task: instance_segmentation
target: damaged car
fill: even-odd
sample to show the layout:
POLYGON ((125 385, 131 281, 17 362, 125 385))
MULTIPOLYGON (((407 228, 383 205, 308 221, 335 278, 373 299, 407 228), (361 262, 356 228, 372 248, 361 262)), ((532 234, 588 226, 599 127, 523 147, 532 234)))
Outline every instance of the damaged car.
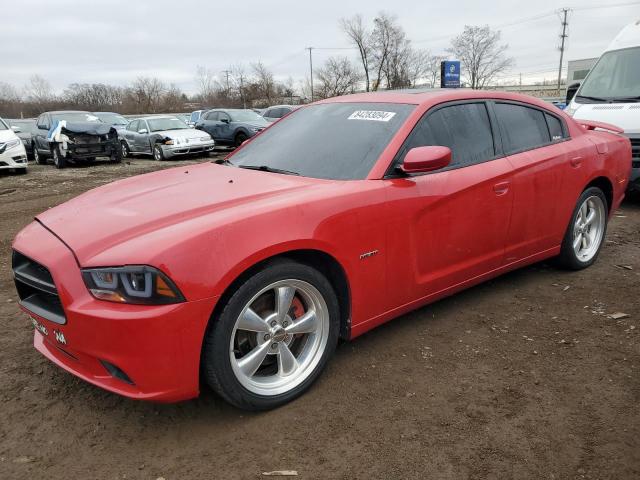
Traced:
POLYGON ((37 163, 45 165, 50 157, 57 168, 64 168, 68 162, 93 162, 99 157, 107 158, 111 162, 120 162, 122 158, 117 130, 113 126, 104 123, 97 117, 90 112, 76 111, 55 111, 42 113, 36 121, 37 131, 33 138, 33 156, 37 163))
POLYGON ((173 116, 150 116, 136 119, 130 122, 124 130, 120 131, 122 155, 126 157, 136 154, 152 155, 155 160, 160 161, 170 159, 176 156, 191 154, 207 154, 214 149, 215 143, 209 134, 189 127, 185 122, 173 116))

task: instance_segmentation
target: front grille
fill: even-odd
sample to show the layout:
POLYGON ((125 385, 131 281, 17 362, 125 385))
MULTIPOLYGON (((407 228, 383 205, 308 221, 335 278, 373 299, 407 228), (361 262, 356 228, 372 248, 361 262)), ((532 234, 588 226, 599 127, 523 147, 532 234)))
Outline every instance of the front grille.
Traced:
POLYGON ((631 138, 630 141, 631 141, 632 151, 632 159, 635 160, 640 160, 640 138, 631 138))
POLYGON ((20 253, 14 250, 12 258, 12 266, 16 287, 20 301, 20 304, 28 310, 42 317, 55 323, 62 324, 66 324, 66 318, 64 312, 57 290, 50 272, 43 266, 20 253))

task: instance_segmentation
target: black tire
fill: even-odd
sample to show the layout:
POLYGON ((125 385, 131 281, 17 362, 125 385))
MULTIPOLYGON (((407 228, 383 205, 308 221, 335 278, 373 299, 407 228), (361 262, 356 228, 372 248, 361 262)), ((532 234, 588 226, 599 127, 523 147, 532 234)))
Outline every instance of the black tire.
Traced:
POLYGON ((153 151, 152 152, 154 160, 159 161, 164 161, 165 157, 162 149, 160 145, 156 143, 153 147, 153 151))
POLYGON ((562 242, 560 255, 557 258, 557 262, 562 267, 573 270, 580 270, 588 267, 596 261, 604 243, 607 228, 609 207, 606 197, 601 189, 596 187, 591 187, 583 191, 576 204, 562 242), (574 233, 574 226, 576 223, 580 207, 588 198, 594 196, 598 197, 603 203, 605 212, 605 216, 602 235, 600 242, 594 255, 586 261, 581 260, 577 255, 573 247, 574 233))
POLYGON ((131 156, 131 152, 129 147, 125 140, 121 141, 121 157, 123 158, 127 158, 131 156))
POLYGON ((34 143, 33 150, 33 156, 36 163, 42 165, 46 165, 47 163, 47 158, 41 154, 39 152, 35 144, 34 143))
POLYGON ((26 167, 22 168, 18 168, 14 170, 16 174, 22 175, 27 173, 28 169, 29 168, 26 167))
POLYGON ((62 169, 66 167, 66 158, 61 154, 60 149, 58 145, 54 145, 52 149, 52 155, 54 166, 58 169, 62 169))
POLYGON ((244 141, 245 141, 249 138, 245 133, 241 132, 237 134, 235 138, 235 145, 236 147, 240 147, 244 141))
POLYGON ((324 275, 312 267, 289 260, 278 260, 269 263, 237 288, 227 300, 219 314, 212 318, 204 339, 202 361, 202 372, 205 381, 215 392, 232 405, 245 410, 257 411, 275 408, 291 401, 306 391, 319 376, 336 348, 340 326, 340 312, 337 297, 331 285, 324 275), (310 284, 319 291, 327 305, 329 320, 329 330, 327 342, 316 366, 302 382, 288 391, 275 395, 260 395, 250 391, 241 384, 232 369, 229 348, 236 321, 246 305, 261 290, 272 283, 286 279, 301 280, 310 284))

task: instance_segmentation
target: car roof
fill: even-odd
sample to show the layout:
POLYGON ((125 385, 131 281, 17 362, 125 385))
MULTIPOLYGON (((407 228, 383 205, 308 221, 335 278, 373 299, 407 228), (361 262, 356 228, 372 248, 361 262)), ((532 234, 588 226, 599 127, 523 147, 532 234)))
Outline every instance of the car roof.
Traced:
POLYGON ((73 113, 77 113, 90 114, 93 112, 86 111, 66 110, 60 110, 56 111, 52 111, 44 112, 42 113, 49 114, 54 114, 73 113))
POLYGON ((487 90, 474 90, 465 88, 453 89, 446 89, 424 89, 385 91, 353 94, 322 100, 314 103, 320 104, 327 103, 381 103, 408 104, 429 106, 450 101, 477 100, 489 99, 515 101, 527 103, 548 110, 552 105, 536 97, 510 92, 487 90))

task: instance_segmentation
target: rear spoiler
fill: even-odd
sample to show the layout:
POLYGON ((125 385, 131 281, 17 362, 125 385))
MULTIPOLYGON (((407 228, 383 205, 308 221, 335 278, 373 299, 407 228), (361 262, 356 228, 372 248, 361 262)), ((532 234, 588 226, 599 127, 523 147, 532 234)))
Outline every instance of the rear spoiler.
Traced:
POLYGON ((595 130, 596 128, 609 131, 615 133, 620 134, 624 133, 624 130, 614 125, 608 123, 588 120, 577 120, 576 118, 576 122, 580 125, 586 130, 595 130))

